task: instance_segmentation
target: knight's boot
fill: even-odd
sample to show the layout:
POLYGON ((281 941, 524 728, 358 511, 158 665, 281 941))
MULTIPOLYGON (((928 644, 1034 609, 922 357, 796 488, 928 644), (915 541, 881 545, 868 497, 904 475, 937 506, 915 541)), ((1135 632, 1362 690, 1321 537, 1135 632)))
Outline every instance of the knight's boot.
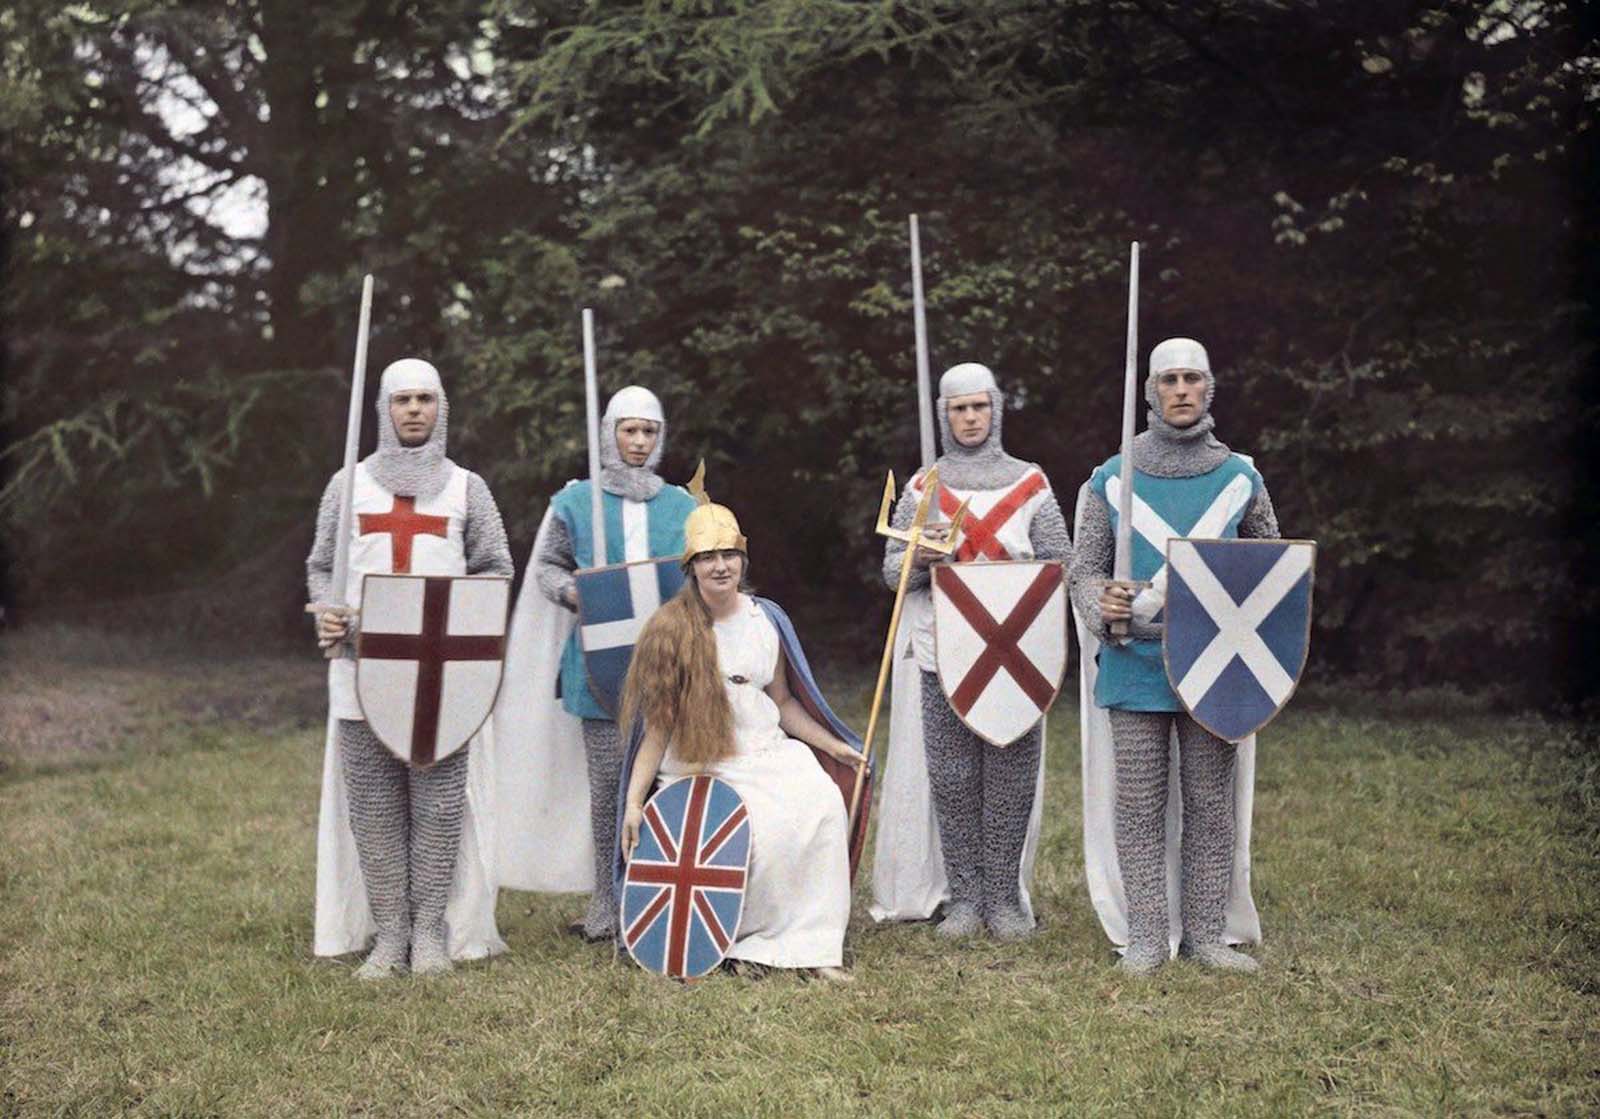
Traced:
POLYGON ((356 975, 362 979, 377 979, 406 971, 410 957, 411 915, 407 853, 409 833, 407 766, 381 744, 365 721, 339 720, 337 729, 339 751, 349 805, 350 822, 369 907, 377 932, 375 943, 356 975))
POLYGON ((1188 716, 1178 716, 1178 725, 1184 829, 1181 857, 1181 909, 1183 935, 1179 953, 1213 969, 1243 972, 1259 971, 1258 961, 1224 943, 1226 902, 1230 893, 1234 836, 1234 793, 1235 747, 1211 734, 1188 716))
POLYGON ((454 876, 463 825, 468 771, 468 748, 462 748, 428 768, 411 769, 411 829, 410 862, 412 909, 411 969, 418 975, 447 973, 452 968, 447 939, 446 908, 454 876))
POLYGON ((981 903, 981 815, 982 807, 981 750, 984 746, 953 713, 934 673, 922 673, 922 717, 927 770, 950 896, 936 934, 949 938, 971 937, 982 930, 981 903))
POLYGON ((1150 975, 1169 959, 1169 917, 1166 885, 1165 830, 1170 759, 1170 714, 1113 710, 1108 711, 1113 735, 1116 781, 1114 831, 1120 874, 1128 909, 1129 940, 1118 968, 1132 975, 1150 975))
POLYGON ((618 907, 614 889, 614 862, 618 850, 617 807, 623 751, 617 724, 606 720, 583 719, 582 724, 587 766, 594 852, 595 883, 582 924, 583 936, 590 941, 609 940, 616 935, 618 923, 618 907))
POLYGON ((1005 748, 979 744, 982 760, 982 893, 984 921, 993 936, 1006 942, 1031 937, 1036 923, 1021 905, 1021 864, 1041 760, 1041 732, 1038 726, 1005 748))

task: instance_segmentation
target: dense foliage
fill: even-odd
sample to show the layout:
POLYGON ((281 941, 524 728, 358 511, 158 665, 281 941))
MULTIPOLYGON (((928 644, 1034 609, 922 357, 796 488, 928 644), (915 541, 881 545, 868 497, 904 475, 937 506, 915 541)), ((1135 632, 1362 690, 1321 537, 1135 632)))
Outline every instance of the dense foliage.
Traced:
POLYGON ((519 545, 529 541, 547 491, 582 468, 576 307, 598 307, 605 387, 641 380, 664 394, 672 420, 669 477, 708 458, 712 491, 742 513, 763 587, 790 598, 825 595, 873 618, 875 543, 867 530, 885 470, 914 467, 917 443, 904 215, 922 214, 934 367, 972 358, 994 365, 1011 393, 1010 449, 1045 465, 1065 501, 1117 437, 1127 241, 1144 242, 1143 339, 1188 333, 1206 340, 1219 373, 1219 434, 1258 458, 1288 533, 1319 540, 1319 666, 1401 686, 1446 682, 1538 699, 1584 687, 1578 628, 1591 609, 1597 499, 1582 458, 1592 428, 1593 306, 1583 279, 1596 260, 1592 114, 1597 74, 1590 5, 1510 2, 953 2, 329 3, 307 16, 278 2, 92 6, 3 4, 10 363, 7 516, 16 591, 26 600, 203 579, 303 525, 335 453, 358 274, 373 269, 381 282, 373 367, 407 349, 438 359, 457 402, 453 452, 493 482, 519 545), (232 182, 247 182, 269 207, 259 236, 220 231, 204 200, 232 182), (191 102, 204 123, 184 135, 173 102, 191 102))

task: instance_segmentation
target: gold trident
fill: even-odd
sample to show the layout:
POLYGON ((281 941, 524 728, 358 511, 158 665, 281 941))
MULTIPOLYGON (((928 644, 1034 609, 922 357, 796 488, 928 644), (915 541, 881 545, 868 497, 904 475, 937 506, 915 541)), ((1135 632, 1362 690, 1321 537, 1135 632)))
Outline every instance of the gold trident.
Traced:
POLYGON ((847 836, 853 836, 866 772, 870 765, 872 745, 881 705, 892 662, 894 646, 914 557, 919 547, 947 556, 955 550, 968 509, 968 503, 964 501, 952 519, 945 540, 928 540, 923 535, 930 509, 937 497, 938 483, 937 467, 931 467, 923 479, 924 491, 909 529, 897 530, 890 526, 889 517, 895 496, 895 481, 892 471, 888 474, 876 527, 878 535, 902 541, 907 545, 902 557, 899 579, 862 750, 862 759, 858 766, 848 816, 847 836))

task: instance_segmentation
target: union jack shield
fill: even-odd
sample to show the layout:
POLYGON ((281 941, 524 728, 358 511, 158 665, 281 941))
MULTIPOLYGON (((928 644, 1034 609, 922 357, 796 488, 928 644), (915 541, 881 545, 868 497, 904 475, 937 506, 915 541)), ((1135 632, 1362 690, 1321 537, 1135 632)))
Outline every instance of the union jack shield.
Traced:
POLYGON ((732 785, 703 774, 678 779, 660 789, 646 805, 638 843, 624 873, 620 923, 624 944, 637 962, 646 969, 672 978, 689 979, 705 975, 719 965, 736 936, 743 904, 750 850, 750 829, 746 807, 732 785))
POLYGON ((685 580, 680 557, 668 557, 580 570, 576 573, 579 637, 590 689, 599 704, 614 717, 618 713, 624 682, 638 634, 656 609, 679 590, 685 580))
POLYGON ((1168 570, 1163 648, 1168 679, 1182 704, 1197 722, 1222 739, 1236 743, 1262 728, 1281 710, 1295 690, 1308 656, 1316 544, 1306 540, 1213 540, 1182 538, 1169 540, 1166 555, 1168 570))
POLYGON ((453 754, 478 731, 494 706, 503 671, 511 580, 498 576, 435 576, 368 574, 363 579, 356 671, 356 696, 374 734, 400 759, 422 768, 453 754))
POLYGON ((1057 697, 1068 662, 1066 590, 1062 564, 1057 561, 999 561, 932 565, 932 590, 936 663, 941 686, 957 716, 977 735, 995 746, 1007 746, 1035 726, 1057 697))

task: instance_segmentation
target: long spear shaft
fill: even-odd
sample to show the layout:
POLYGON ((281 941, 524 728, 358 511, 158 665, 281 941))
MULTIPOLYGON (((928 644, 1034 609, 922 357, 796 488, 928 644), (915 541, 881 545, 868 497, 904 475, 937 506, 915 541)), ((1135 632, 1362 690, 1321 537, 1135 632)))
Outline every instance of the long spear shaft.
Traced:
POLYGON ((846 836, 853 836, 866 772, 870 766, 872 746, 884 691, 891 666, 895 639, 900 621, 914 553, 920 538, 920 528, 914 528, 904 554, 889 627, 881 660, 862 750, 862 760, 858 765, 849 809, 846 836))
POLYGON ((585 371, 586 412, 588 435, 588 452, 591 493, 592 538, 594 543, 593 567, 606 566, 608 558, 601 486, 600 420, 598 396, 593 310, 585 307, 582 311, 582 325, 585 371))
POLYGON ((909 220, 918 397, 921 465, 925 472, 935 462, 934 426, 931 413, 932 399, 918 217, 912 213, 909 220))
MULTIPOLYGON (((1139 242, 1131 242, 1123 409, 1121 442, 1120 485, 1114 559, 1113 578, 1120 582, 1131 581, 1133 470, 1132 444, 1134 439, 1137 402, 1138 338, 1139 242)), ((1112 622, 1111 631, 1115 636, 1123 636, 1129 631, 1126 621, 1112 622)))
POLYGON ((872 744, 890 668, 913 560, 919 546, 948 556, 954 549, 967 514, 967 505, 964 501, 950 521, 948 535, 941 541, 924 541, 922 534, 930 512, 935 506, 935 497, 939 483, 936 465, 923 476, 923 493, 908 531, 890 528, 889 516, 894 496, 894 481, 892 472, 888 475, 876 530, 879 534, 905 542, 896 594, 869 716, 869 720, 849 806, 847 835, 853 835, 866 773, 870 767, 872 744))

